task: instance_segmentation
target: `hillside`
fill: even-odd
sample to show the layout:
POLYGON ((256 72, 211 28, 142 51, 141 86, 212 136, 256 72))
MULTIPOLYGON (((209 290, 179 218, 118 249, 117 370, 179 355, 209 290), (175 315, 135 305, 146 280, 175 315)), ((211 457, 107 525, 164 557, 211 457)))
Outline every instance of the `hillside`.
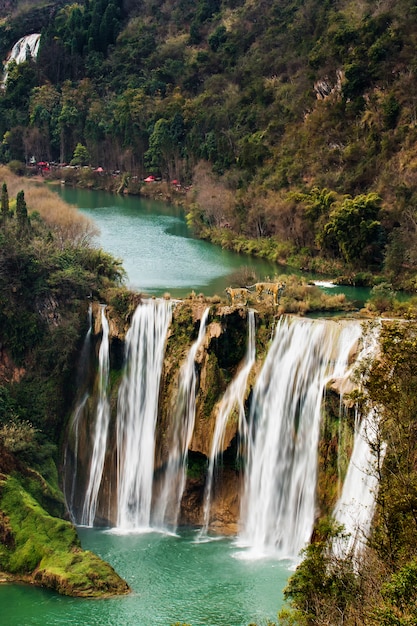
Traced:
MULTIPOLYGON (((41 7, 50 6, 37 59, 12 69, 0 102, 1 159, 25 161, 32 155, 38 160, 98 164, 107 172, 116 171, 142 179, 149 174, 193 186, 194 195, 188 198, 190 223, 200 235, 222 245, 316 270, 342 274, 353 283, 372 279, 356 275, 364 270, 383 275, 384 281, 415 291, 416 252, 415 173, 416 116, 415 59, 417 13, 411 0, 372 2, 275 1, 254 3, 249 0, 183 0, 176 2, 121 0, 92 0, 58 7, 58 3, 36 3, 37 18, 41 7)), ((5 56, 11 31, 17 37, 28 33, 27 20, 11 15, 0 31, 0 48, 5 56)))

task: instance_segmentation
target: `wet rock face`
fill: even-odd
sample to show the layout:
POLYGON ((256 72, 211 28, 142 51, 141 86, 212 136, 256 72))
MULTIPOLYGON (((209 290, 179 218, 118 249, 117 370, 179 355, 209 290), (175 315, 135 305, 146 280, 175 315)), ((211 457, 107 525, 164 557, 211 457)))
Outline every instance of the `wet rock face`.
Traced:
MULTIPOLYGON (((240 510, 241 475, 233 469, 227 468, 223 468, 213 486, 213 498, 210 513, 209 527, 211 531, 225 535, 235 535, 238 531, 238 522, 240 510)), ((180 524, 185 525, 198 526, 202 525, 204 500, 204 478, 192 478, 188 479, 181 506, 180 524)))

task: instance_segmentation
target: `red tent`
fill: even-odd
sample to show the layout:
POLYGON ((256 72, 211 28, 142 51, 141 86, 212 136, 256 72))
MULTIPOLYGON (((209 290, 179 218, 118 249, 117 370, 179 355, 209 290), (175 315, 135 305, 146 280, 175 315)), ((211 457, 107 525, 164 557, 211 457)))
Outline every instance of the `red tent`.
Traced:
POLYGON ((153 175, 149 175, 148 177, 144 179, 144 182, 153 182, 155 181, 155 177, 153 175))

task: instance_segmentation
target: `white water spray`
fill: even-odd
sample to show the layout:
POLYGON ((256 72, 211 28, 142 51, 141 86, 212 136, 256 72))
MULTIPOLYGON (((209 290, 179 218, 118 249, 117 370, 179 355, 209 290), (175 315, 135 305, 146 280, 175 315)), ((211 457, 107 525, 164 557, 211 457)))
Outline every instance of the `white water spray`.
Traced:
POLYGON ((119 391, 117 422, 118 494, 118 509, 117 528, 124 530, 147 529, 150 525, 155 447, 155 434, 160 384, 167 331, 171 320, 172 306, 170 301, 156 299, 142 303, 136 309, 131 326, 126 337, 126 370, 119 391))
MULTIPOLYGON (((353 448, 341 495, 333 512, 333 517, 344 529, 344 536, 336 539, 333 544, 333 552, 341 558, 350 555, 357 558, 365 546, 370 530, 376 503, 379 484, 378 467, 385 455, 386 446, 383 442, 379 447, 379 453, 377 455, 379 434, 378 417, 373 409, 361 419, 356 416, 353 448)), ((375 326, 364 340, 364 344, 356 363, 376 355, 378 347, 379 333, 380 328, 375 326)))
POLYGON ((218 408, 217 418, 213 435, 205 488, 203 514, 203 525, 200 536, 207 535, 210 522, 210 514, 212 499, 213 484, 216 466, 219 458, 224 448, 224 439, 227 423, 233 409, 237 408, 238 412, 239 426, 239 431, 246 439, 246 421, 244 404, 247 385, 248 377, 255 361, 255 319, 253 310, 248 310, 248 334, 247 349, 244 361, 238 373, 227 388, 218 408))
POLYGON ((182 496, 185 488, 188 451, 195 425, 196 400, 197 382, 195 361, 197 353, 204 340, 209 312, 209 306, 204 312, 201 319, 198 337, 191 347, 186 361, 181 368, 179 376, 179 385, 174 416, 174 431, 161 492, 155 507, 153 521, 156 526, 164 526, 168 521, 175 529, 177 525, 182 496))
POLYGON ((336 373, 340 374, 340 365, 347 362, 347 356, 357 338, 354 332, 347 342, 348 335, 341 333, 342 325, 322 320, 313 321, 281 318, 262 370, 255 387, 251 412, 247 467, 244 496, 242 502, 241 520, 243 528, 240 539, 243 544, 251 548, 252 554, 264 555, 272 553, 281 557, 295 557, 310 540, 314 522, 317 472, 317 454, 321 415, 321 406, 327 381, 336 373))
POLYGON ((88 483, 85 496, 81 521, 81 525, 93 526, 97 508, 98 496, 102 478, 106 451, 110 413, 110 408, 108 399, 109 359, 109 327, 105 313, 105 306, 101 306, 101 313, 102 337, 99 353, 99 384, 98 401, 94 428, 93 443, 93 450, 91 460, 88 483))

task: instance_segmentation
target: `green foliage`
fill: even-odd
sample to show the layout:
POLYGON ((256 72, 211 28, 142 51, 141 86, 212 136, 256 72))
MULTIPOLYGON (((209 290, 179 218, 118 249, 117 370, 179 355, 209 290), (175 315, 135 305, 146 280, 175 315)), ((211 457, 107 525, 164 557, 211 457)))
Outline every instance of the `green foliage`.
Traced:
POLYGON ((2 186, 1 201, 1 218, 3 226, 4 227, 6 226, 6 222, 9 217, 9 200, 8 195, 7 184, 4 182, 2 186))
POLYGON ((382 589, 382 594, 385 605, 384 607, 375 611, 375 617, 381 626, 414 626, 417 622, 417 601, 416 597, 417 579, 417 559, 413 559, 405 565, 396 573, 392 575, 390 581, 385 583, 382 589))
POLYGON ((9 219, 3 234, 3 244, 0 250, 0 321, 2 345, 15 377, 12 383, 0 389, 0 425, 2 438, 7 448, 17 454, 21 461, 52 476, 49 460, 56 457, 56 445, 62 432, 62 422, 73 399, 75 357, 83 330, 82 325, 83 313, 87 305, 87 297, 105 298, 104 291, 121 281, 123 274, 120 262, 101 250, 89 247, 85 240, 78 244, 77 226, 72 215, 67 217, 72 223, 65 222, 69 232, 63 246, 55 244, 49 228, 40 217, 32 218, 30 237, 22 237, 24 224, 28 222, 26 203, 23 194, 18 194, 15 220, 9 219))
POLYGON ((368 308, 375 311, 381 313, 385 311, 392 310, 395 298, 395 292, 393 289, 391 284, 384 282, 374 286, 371 291, 371 295, 370 299, 367 303, 368 308))
POLYGON ((23 191, 19 191, 16 198, 16 216, 17 220, 18 234, 21 236, 27 233, 29 228, 29 221, 27 209, 23 191))
POLYGON ((24 174, 25 168, 24 163, 18 160, 14 159, 8 162, 8 166, 13 173, 17 175, 21 176, 24 174))
POLYGON ((207 458, 202 454, 189 451, 187 462, 187 476, 192 479, 203 479, 206 473, 207 469, 207 458))
POLYGON ((35 431, 31 423, 27 421, 15 420, 3 423, 0 427, 0 440, 5 448, 11 452, 15 453, 27 449, 29 445, 33 443, 35 436, 35 431))
POLYGON ((407 323, 385 323, 381 337, 381 358, 376 361, 371 369, 367 386, 370 399, 379 410, 380 420, 380 438, 389 442, 385 457, 378 498, 380 523, 376 529, 374 539, 375 550, 396 568, 416 555, 415 545, 417 489, 417 433, 415 417, 417 406, 417 377, 414 365, 417 355, 417 334, 415 322, 411 321, 407 323))
POLYGON ((329 251, 342 256, 346 262, 352 265, 376 266, 381 263, 384 241, 382 225, 377 219, 380 211, 381 199, 377 194, 371 193, 367 195, 361 195, 354 198, 347 197, 340 205, 331 212, 329 221, 325 225, 322 233, 319 237, 322 246, 329 251))
POLYGON ((76 595, 88 597, 95 597, 113 593, 127 593, 128 586, 121 580, 110 566, 91 553, 81 550, 75 528, 69 522, 50 516, 28 492, 16 478, 2 479, 0 507, 8 519, 9 531, 11 538, 8 543, 0 543, 0 569, 19 575, 32 575, 39 584, 47 585, 66 595, 76 595))
POLYGON ((342 530, 323 520, 317 528, 317 539, 306 548, 303 553, 303 560, 289 580, 288 584, 284 591, 285 600, 290 600, 293 611, 285 610, 283 616, 288 621, 290 615, 295 619, 295 623, 308 624, 324 623, 335 624, 339 623, 339 616, 344 614, 348 605, 355 602, 360 602, 359 592, 360 582, 356 576, 352 562, 348 559, 337 559, 333 554, 331 548, 331 542, 342 536, 342 530), (325 618, 326 622, 319 622, 325 618))
POLYGON ((73 157, 71 161, 71 165, 79 165, 81 166, 88 165, 90 161, 90 155, 87 148, 83 145, 78 142, 74 150, 73 157))

